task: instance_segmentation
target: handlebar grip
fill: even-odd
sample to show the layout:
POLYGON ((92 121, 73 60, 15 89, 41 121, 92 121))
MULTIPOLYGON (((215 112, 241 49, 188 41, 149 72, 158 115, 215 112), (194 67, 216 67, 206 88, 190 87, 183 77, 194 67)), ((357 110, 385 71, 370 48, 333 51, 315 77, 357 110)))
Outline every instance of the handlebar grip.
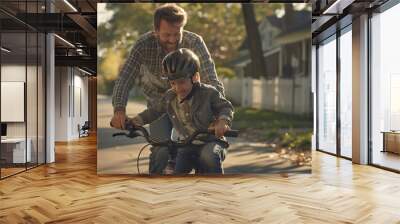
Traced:
POLYGON ((122 135, 126 135, 126 133, 125 133, 119 132, 121 133, 115 133, 112 135, 113 137, 122 135))
POLYGON ((229 137, 238 137, 239 133, 239 130, 229 130, 225 132, 224 136, 229 137))

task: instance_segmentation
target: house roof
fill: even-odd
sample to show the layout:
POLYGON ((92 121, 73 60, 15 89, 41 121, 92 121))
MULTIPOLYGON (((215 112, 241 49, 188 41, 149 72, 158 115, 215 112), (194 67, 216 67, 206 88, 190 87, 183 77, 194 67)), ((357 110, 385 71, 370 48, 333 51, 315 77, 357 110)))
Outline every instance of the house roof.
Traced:
POLYGON ((275 16, 271 17, 267 17, 267 18, 271 24, 275 27, 280 28, 282 32, 276 37, 279 37, 296 32, 303 31, 311 28, 311 12, 307 11, 294 11, 294 12, 291 17, 290 21, 289 21, 285 23, 284 17, 280 18, 278 18, 275 16))
MULTIPOLYGON (((278 39, 282 39, 291 36, 296 35, 300 35, 300 38, 304 38, 304 32, 309 31, 311 27, 311 11, 294 11, 292 15, 289 17, 290 21, 285 22, 285 17, 279 18, 275 16, 267 16, 263 19, 268 21, 272 26, 277 28, 281 31, 278 35, 273 38, 278 39), (295 34, 299 32, 301 34, 295 34)), ((229 65, 235 65, 246 62, 246 61, 251 59, 248 53, 242 55, 235 58, 227 63, 229 65)), ((247 35, 245 39, 237 50, 241 51, 248 50, 249 48, 248 38, 247 35)), ((269 49, 264 49, 264 55, 269 49)))
MULTIPOLYGON (((294 11, 294 12, 290 18, 290 21, 286 22, 285 21, 285 17, 278 18, 277 16, 267 16, 263 19, 268 21, 272 26, 273 26, 281 30, 280 34, 275 38, 280 37, 293 33, 306 30, 310 28, 311 20, 311 12, 307 11, 294 11)), ((248 38, 247 35, 244 41, 243 41, 238 50, 242 50, 250 48, 249 47, 248 42, 248 38)))

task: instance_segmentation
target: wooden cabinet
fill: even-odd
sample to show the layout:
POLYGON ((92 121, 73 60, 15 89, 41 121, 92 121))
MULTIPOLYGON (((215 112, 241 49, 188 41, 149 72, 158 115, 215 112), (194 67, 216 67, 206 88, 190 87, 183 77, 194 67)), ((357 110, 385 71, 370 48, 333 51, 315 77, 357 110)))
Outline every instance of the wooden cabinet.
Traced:
POLYGON ((398 131, 393 131, 389 132, 382 132, 383 134, 383 152, 390 152, 400 154, 400 132, 398 131))

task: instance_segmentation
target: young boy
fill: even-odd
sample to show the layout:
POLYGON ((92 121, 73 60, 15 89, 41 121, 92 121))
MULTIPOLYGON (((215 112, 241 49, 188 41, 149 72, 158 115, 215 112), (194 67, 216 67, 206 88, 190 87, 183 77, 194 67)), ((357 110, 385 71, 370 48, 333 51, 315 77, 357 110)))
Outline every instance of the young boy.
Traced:
POLYGON ((160 117, 162 114, 167 113, 180 139, 184 139, 188 137, 197 130, 211 129, 215 129, 215 136, 203 136, 202 140, 206 143, 202 145, 177 149, 175 172, 177 174, 185 174, 190 172, 193 168, 202 173, 210 173, 223 174, 222 162, 225 158, 226 150, 216 139, 223 138, 224 133, 230 128, 233 117, 233 106, 224 96, 212 86, 200 83, 199 77, 199 58, 190 50, 185 48, 181 48, 166 55, 162 62, 163 69, 165 73, 164 79, 168 80, 171 86, 164 96, 164 104, 159 108, 151 109, 147 109, 135 117, 130 120, 134 125, 144 125, 150 123, 160 117))

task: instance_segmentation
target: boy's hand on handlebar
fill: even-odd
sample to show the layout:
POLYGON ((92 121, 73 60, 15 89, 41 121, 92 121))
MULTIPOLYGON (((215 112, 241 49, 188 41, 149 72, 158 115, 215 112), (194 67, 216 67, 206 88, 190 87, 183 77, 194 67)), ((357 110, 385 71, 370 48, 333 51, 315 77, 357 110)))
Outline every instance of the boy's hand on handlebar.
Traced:
POLYGON ((140 116, 136 116, 132 118, 128 118, 127 120, 127 124, 133 125, 134 127, 139 126, 143 126, 144 124, 144 123, 141 117, 140 116))
POLYGON ((215 132, 215 136, 219 138, 220 138, 224 135, 226 131, 230 130, 230 128, 227 121, 224 119, 218 119, 215 123, 214 128, 215 132))

